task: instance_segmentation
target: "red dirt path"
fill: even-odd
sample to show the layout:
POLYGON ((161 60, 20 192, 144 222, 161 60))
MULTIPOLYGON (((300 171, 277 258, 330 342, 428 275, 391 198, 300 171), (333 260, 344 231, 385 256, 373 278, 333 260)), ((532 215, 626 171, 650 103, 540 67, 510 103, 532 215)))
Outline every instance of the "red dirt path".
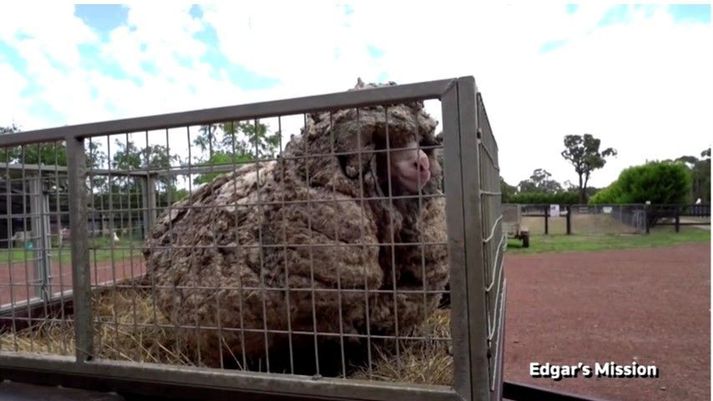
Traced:
POLYGON ((505 261, 508 289, 505 354, 505 380, 528 383, 558 390, 610 400, 710 400, 710 244, 690 244, 668 248, 640 249, 600 252, 528 255, 507 255, 505 261), (529 362, 570 364, 614 361, 619 364, 631 364, 633 359, 642 364, 655 364, 659 369, 660 376, 656 379, 632 378, 572 378, 556 382, 548 378, 532 378, 529 374, 529 362))
MULTIPOLYGON (((694 244, 667 248, 641 249, 601 252, 528 255, 506 255, 505 264, 508 289, 505 355, 505 380, 529 383, 572 393, 598 397, 610 400, 710 400, 710 244, 694 244), (633 359, 642 364, 655 364, 661 373, 658 379, 573 378, 555 382, 550 379, 529 377, 529 362, 569 364, 615 361, 620 364, 630 364, 633 359)), ((117 262, 113 273, 109 261, 92 265, 92 284, 131 276, 131 260, 117 262)), ((13 264, 13 289, 16 302, 26 300, 25 264, 13 264)), ((0 304, 10 301, 8 264, 0 264, 0 304)), ((71 288, 71 275, 66 265, 61 272, 65 289, 71 288)), ((143 273, 142 257, 134 258, 133 271, 135 275, 143 273)), ((52 283, 59 284, 59 275, 52 283)), ((55 265, 55 276, 60 273, 55 265)))
MULTIPOLYGON (((12 271, 7 263, 0 263, 0 305, 9 304, 14 297, 15 303, 27 302, 29 298, 35 297, 36 291, 36 286, 34 279, 36 275, 34 261, 11 263, 12 271), (31 296, 28 298, 28 291, 31 296)), ((90 262, 91 270, 91 285, 96 286, 102 283, 120 281, 125 278, 140 276, 145 273, 144 258, 136 255, 133 259, 128 259, 115 260, 113 266, 111 261, 90 262)), ((51 293, 56 293, 72 289, 72 283, 71 263, 67 262, 60 264, 55 261, 52 265, 51 293)))

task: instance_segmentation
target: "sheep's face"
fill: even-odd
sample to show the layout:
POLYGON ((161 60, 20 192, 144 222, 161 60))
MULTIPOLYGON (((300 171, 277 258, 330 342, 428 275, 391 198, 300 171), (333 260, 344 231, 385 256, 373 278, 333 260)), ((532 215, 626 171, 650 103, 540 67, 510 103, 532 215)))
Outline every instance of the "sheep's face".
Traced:
POLYGON ((418 194, 431 178, 431 163, 427 154, 419 148, 416 142, 412 141, 404 148, 397 150, 389 151, 389 172, 391 181, 393 186, 400 188, 406 193, 411 194, 418 194))
MULTIPOLYGON (((305 131, 307 144, 303 146, 304 152, 318 154, 335 152, 339 168, 346 178, 361 185, 361 178, 373 172, 376 176, 382 192, 394 195, 432 194, 438 191, 442 171, 435 154, 440 145, 434 134, 437 122, 426 113, 422 101, 400 104, 380 105, 312 113, 307 115, 305 131)), ((360 83, 352 90, 358 90, 377 87, 382 85, 360 83)), ((318 171, 319 167, 313 166, 310 171, 318 171)))

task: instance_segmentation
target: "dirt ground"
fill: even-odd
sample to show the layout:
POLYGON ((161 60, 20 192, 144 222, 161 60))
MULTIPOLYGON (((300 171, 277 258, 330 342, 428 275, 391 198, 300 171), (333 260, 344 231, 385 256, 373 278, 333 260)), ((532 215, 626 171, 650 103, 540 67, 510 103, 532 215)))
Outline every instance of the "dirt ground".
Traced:
POLYGON ((637 249, 600 252, 527 255, 506 255, 505 265, 508 288, 505 355, 505 380, 526 383, 608 400, 710 400, 710 244, 690 244, 667 248, 637 249), (659 368, 659 378, 568 378, 556 382, 548 378, 532 378, 529 373, 530 362, 574 365, 580 362, 594 366, 595 362, 605 363, 610 361, 626 366, 634 361, 643 365, 653 364, 659 368))
MULTIPOLYGON (((710 244, 691 244, 667 248, 637 249, 600 252, 524 255, 506 255, 505 268, 508 285, 505 355, 505 380, 530 384, 608 400, 710 400, 710 244), (592 365, 609 361, 628 366, 633 360, 643 365, 653 364, 659 368, 660 378, 567 378, 556 382, 548 378, 532 378, 529 373, 530 363, 573 364, 582 363, 592 365)), ((111 269, 110 263, 92 264, 92 284, 145 272, 143 264, 138 258, 132 262, 128 259, 111 269)), ((16 302, 26 298, 25 264, 13 266, 14 293, 16 302)), ((9 301, 8 265, 0 265, 0 297, 4 303, 9 301)), ((61 273, 63 283, 68 289, 71 284, 71 274, 64 269, 61 273)), ((61 272, 55 271, 56 282, 61 272)))
MULTIPOLYGON (((13 299, 15 303, 25 302, 36 296, 37 285, 34 260, 26 262, 15 262, 10 265, 6 263, 0 263, 0 305, 10 304, 13 299)), ((114 282, 127 278, 140 276, 145 273, 144 261, 142 256, 136 256, 132 259, 114 260, 113 266, 111 261, 94 262, 90 260, 91 272, 91 286, 99 286, 103 283, 114 282)), ((52 275, 50 292, 54 294, 70 290, 72 286, 72 278, 71 263, 52 263, 52 275)))

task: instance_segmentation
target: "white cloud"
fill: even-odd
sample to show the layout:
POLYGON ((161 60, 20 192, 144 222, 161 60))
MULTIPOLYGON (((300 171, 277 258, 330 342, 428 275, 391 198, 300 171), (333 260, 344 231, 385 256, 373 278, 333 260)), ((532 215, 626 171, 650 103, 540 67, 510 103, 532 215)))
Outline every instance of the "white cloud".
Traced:
POLYGON ((27 61, 28 69, 21 74, 0 61, 0 79, 6 96, 0 102, 0 123, 11 118, 26 128, 86 122, 338 91, 351 87, 358 76, 372 82, 385 72, 390 80, 404 83, 473 74, 483 95, 499 146, 502 175, 512 184, 528 177, 535 168, 546 168, 560 181, 577 179, 560 155, 563 135, 592 133, 621 154, 593 175, 592 184, 599 187, 612 181, 622 168, 650 159, 671 158, 684 154, 696 154, 710 144, 713 122, 709 114, 713 107, 713 38, 711 25, 675 23, 662 7, 652 17, 639 12, 627 23, 596 28, 609 5, 594 3, 581 6, 570 16, 563 5, 546 3, 533 4, 485 5, 445 0, 433 5, 416 5, 412 2, 354 2, 348 11, 344 3, 320 2, 222 2, 203 6, 203 19, 190 16, 189 5, 130 5, 127 24, 114 30, 104 44, 74 13, 72 7, 56 4, 50 13, 33 13, 29 6, 0 14, 0 39, 15 47, 27 61), (200 60, 207 47, 193 35, 208 26, 216 30, 219 48, 228 61, 243 67, 247 72, 278 80, 277 86, 260 90, 243 90, 225 72, 215 76, 214 67, 200 60), (77 43, 100 45, 102 58, 116 61, 133 79, 121 79, 80 68, 77 43), (41 98, 65 118, 63 122, 28 112, 30 105, 41 98), (19 95, 30 81, 43 90, 31 100, 19 95), (562 45, 548 52, 539 52, 544 44, 560 40, 562 45), (143 69, 142 62, 152 62, 160 73, 155 76, 143 69), (369 55, 368 45, 379 49, 383 55, 375 59, 369 55), (20 43, 17 31, 34 38, 20 43), (50 58, 69 68, 57 70, 50 58))

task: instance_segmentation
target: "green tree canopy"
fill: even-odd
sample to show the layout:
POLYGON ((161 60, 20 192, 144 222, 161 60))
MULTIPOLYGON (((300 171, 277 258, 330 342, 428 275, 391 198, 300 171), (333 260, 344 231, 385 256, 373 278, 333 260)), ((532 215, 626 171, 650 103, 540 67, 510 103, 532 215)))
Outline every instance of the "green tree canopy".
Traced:
POLYGON ((502 203, 511 203, 511 197, 517 193, 517 189, 515 186, 509 185, 501 176, 500 179, 500 187, 502 196, 501 199, 502 203))
POLYGON ((671 204, 686 203, 690 201, 691 177, 686 166, 682 162, 656 161, 639 166, 630 167, 622 171, 616 181, 606 188, 595 194, 591 199, 591 203, 597 204, 610 203, 620 204, 637 203, 644 203, 649 200, 652 204, 671 204))
POLYGON ((562 186, 555 180, 551 179, 551 173, 544 169, 539 168, 534 170, 529 179, 521 181, 518 185, 519 192, 530 192, 553 193, 562 191, 562 186))
POLYGON ((701 160, 694 156, 682 156, 676 159, 676 161, 683 162, 689 169, 692 181, 691 194, 691 199, 694 200, 700 199, 706 203, 710 203, 711 199, 710 195, 711 183, 711 147, 701 152, 701 160))
MULTIPOLYGON (((0 162, 15 164, 37 164, 67 166, 66 148, 63 141, 57 141, 59 142, 31 144, 21 146, 7 147, 0 150, 0 162)), ((99 145, 95 142, 88 141, 87 166, 91 168, 100 168, 106 162, 106 154, 99 149, 99 145)), ((21 130, 17 126, 13 125, 6 127, 0 126, 0 135, 19 132, 21 130)))
MULTIPOLYGON (((232 122, 203 126, 199 129, 199 135, 193 140, 193 144, 201 151, 201 166, 240 164, 259 159, 274 158, 278 150, 282 134, 278 131, 270 133, 268 126, 256 120, 252 122, 232 122)), ((200 184, 212 181, 216 177, 222 173, 203 173, 195 179, 193 183, 200 184)))

